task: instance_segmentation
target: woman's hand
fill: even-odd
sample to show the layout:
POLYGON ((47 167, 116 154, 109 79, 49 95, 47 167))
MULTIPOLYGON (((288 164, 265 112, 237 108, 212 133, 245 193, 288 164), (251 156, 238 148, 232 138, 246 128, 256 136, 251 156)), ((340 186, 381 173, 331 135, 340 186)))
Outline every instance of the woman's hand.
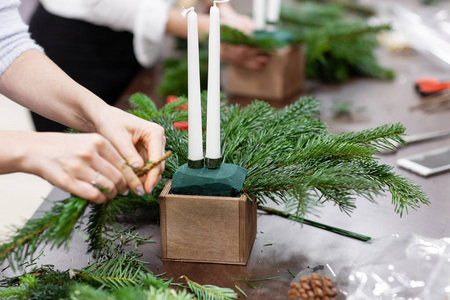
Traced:
POLYGON ((227 63, 250 69, 254 69, 257 70, 262 68, 266 64, 269 59, 268 55, 264 53, 261 49, 256 48, 252 48, 242 45, 236 45, 221 43, 221 52, 220 50, 221 57, 221 61, 227 63))
MULTIPOLYGON (((139 118, 114 107, 107 106, 99 112, 98 117, 95 121, 96 131, 109 140, 128 164, 134 167, 142 167, 144 164, 144 160, 155 161, 163 155, 165 150, 165 142, 164 129, 158 124, 139 118)), ((128 167, 123 169, 123 174, 130 189, 142 195, 145 189, 146 193, 150 193, 159 181, 164 170, 164 163, 161 163, 150 171, 140 179, 135 174, 132 169, 128 167), (144 188, 141 187, 144 182, 144 188)))
POLYGON ((56 186, 87 200, 102 204, 106 199, 112 199, 119 193, 125 193, 128 189, 126 179, 122 171, 132 168, 126 166, 123 158, 110 142, 99 134, 77 134, 4 131, 0 133, 0 142, 2 146, 0 151, 1 157, 2 173, 17 172, 26 172, 40 176, 56 186))
MULTIPOLYGON (((241 45, 234 45, 221 43, 221 61, 242 67, 252 69, 261 69, 267 62, 269 58, 262 50, 241 45)), ((220 4, 221 24, 226 25, 230 27, 235 28, 248 35, 252 35, 254 30, 254 22, 249 16, 237 13, 229 3, 220 4)))
POLYGON ((220 12, 220 18, 221 24, 237 29, 248 35, 252 34, 254 30, 254 23, 252 18, 246 15, 237 13, 232 6, 228 3, 222 3, 218 5, 220 12))

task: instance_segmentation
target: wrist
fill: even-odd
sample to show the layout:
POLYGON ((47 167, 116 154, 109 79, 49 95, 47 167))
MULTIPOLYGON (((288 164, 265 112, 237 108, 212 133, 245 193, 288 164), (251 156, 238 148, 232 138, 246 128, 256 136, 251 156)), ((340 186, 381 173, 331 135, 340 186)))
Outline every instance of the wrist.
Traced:
POLYGON ((107 121, 106 118, 107 113, 112 107, 104 102, 104 101, 86 89, 87 93, 80 93, 78 101, 74 102, 79 104, 78 113, 76 119, 79 119, 75 122, 75 126, 71 127, 82 132, 87 133, 97 132, 102 124, 107 121))
POLYGON ((4 174, 17 172, 21 172, 32 173, 29 169, 26 168, 26 161, 33 144, 33 136, 38 134, 34 132, 18 131, 0 131, 0 174, 4 174))

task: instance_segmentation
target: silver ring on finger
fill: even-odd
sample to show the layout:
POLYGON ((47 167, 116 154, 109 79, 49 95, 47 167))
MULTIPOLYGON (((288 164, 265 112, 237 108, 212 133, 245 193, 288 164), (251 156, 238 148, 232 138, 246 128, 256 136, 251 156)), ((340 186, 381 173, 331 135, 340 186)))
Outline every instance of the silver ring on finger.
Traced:
POLYGON ((94 176, 94 178, 89 182, 94 186, 98 185, 97 184, 97 181, 100 175, 100 173, 101 172, 97 171, 94 176))

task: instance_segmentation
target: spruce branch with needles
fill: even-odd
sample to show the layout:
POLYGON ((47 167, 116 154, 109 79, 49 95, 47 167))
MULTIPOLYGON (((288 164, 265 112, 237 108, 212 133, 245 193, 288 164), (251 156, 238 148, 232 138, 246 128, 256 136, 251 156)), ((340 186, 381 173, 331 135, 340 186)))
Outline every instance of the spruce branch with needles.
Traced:
MULTIPOLYGON (((224 162, 239 165, 249 170, 242 191, 257 200, 260 206, 268 201, 285 205, 286 212, 266 211, 301 221, 304 216, 312 212, 318 212, 324 202, 334 202, 343 212, 352 213, 361 197, 374 203, 380 194, 390 193, 394 209, 399 215, 429 203, 428 198, 414 182, 393 172, 391 166, 381 164, 376 156, 382 150, 395 149, 398 143, 404 144, 405 127, 401 124, 389 124, 357 132, 348 132, 336 135, 330 133, 327 125, 319 119, 320 103, 313 97, 302 97, 298 101, 278 111, 263 101, 255 101, 247 107, 221 104, 221 146, 224 162)), ((119 225, 117 216, 142 208, 152 206, 154 211, 158 211, 158 195, 166 180, 170 179, 178 167, 187 162, 187 133, 174 128, 173 123, 186 117, 185 112, 177 108, 187 100, 183 97, 158 111, 150 98, 142 94, 134 97, 134 113, 149 120, 157 122, 165 128, 167 150, 173 152, 157 162, 166 160, 164 179, 151 195, 140 197, 132 193, 126 196, 119 196, 103 205, 88 204, 86 200, 74 197, 58 202, 41 218, 28 221, 9 242, 0 246, 0 261, 8 260, 12 267, 21 266, 28 256, 33 256, 43 244, 48 244, 52 247, 69 246, 71 236, 79 224, 80 219, 86 212, 88 219, 89 250, 93 253, 96 261, 81 271, 63 272, 42 269, 30 274, 37 279, 38 284, 31 278, 8 280, 8 295, 37 293, 37 299, 50 290, 62 294, 61 299, 93 299, 118 299, 119 295, 135 290, 135 297, 159 297, 163 299, 193 299, 191 295, 170 280, 163 280, 155 276, 139 261, 138 244, 150 240, 137 236, 134 227, 119 225), (44 279, 44 273, 52 277, 73 275, 69 280, 56 280, 62 285, 54 285, 44 279), (134 250, 124 250, 134 243, 134 250)), ((201 286, 183 278, 197 297, 208 299, 233 299, 232 291, 210 286, 201 286), (223 294, 214 294, 221 290, 223 294)), ((205 122, 205 92, 202 96, 203 126, 205 122)))

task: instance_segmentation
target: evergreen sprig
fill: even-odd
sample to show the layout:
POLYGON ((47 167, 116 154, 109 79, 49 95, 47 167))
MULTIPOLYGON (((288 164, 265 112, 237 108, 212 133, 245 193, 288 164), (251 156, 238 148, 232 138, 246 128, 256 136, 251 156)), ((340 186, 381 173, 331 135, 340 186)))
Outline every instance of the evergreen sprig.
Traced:
MULTIPOLYGON (((221 137, 224 162, 237 164, 247 169, 248 174, 242 191, 262 203, 272 200, 277 204, 284 203, 290 218, 301 218, 307 213, 316 211, 324 202, 332 201, 343 211, 349 213, 356 207, 357 198, 362 197, 374 202, 377 195, 390 192, 395 211, 401 215, 430 201, 417 185, 410 180, 392 172, 392 167, 380 163, 375 155, 381 150, 395 149, 397 143, 402 144, 405 127, 400 124, 388 124, 358 132, 351 132, 334 135, 330 133, 326 124, 318 118, 320 102, 312 97, 305 97, 279 111, 264 102, 256 101, 245 107, 221 104, 221 137)), ((9 286, 19 289, 7 289, 10 296, 14 293, 34 299, 44 299, 48 293, 59 299, 93 299, 116 299, 133 288, 136 294, 129 294, 137 297, 159 297, 163 299, 193 299, 185 291, 177 292, 172 290, 173 283, 154 276, 138 259, 137 244, 149 240, 138 236, 133 227, 122 227, 116 223, 118 216, 153 205, 157 212, 157 197, 167 179, 171 178, 176 169, 187 161, 187 133, 174 128, 173 122, 186 116, 176 105, 186 102, 184 98, 157 111, 149 97, 141 95, 134 98, 135 112, 161 124, 165 129, 167 148, 174 153, 167 161, 164 179, 151 195, 143 197, 131 193, 127 196, 121 196, 100 206, 92 204, 88 211, 88 201, 75 197, 58 202, 41 218, 28 221, 9 242, 0 247, 0 261, 8 260, 14 267, 45 244, 55 247, 67 246, 81 216, 87 211, 88 219, 89 250, 93 252, 97 260, 90 266, 75 273, 74 277, 68 279, 69 273, 42 269, 30 274, 37 279, 38 284, 27 284, 35 281, 31 278, 25 279, 21 284, 19 280, 8 280, 9 286), (133 249, 129 250, 130 242, 135 244, 133 249), (73 289, 74 284, 83 284, 73 289)), ((206 299, 224 299, 234 297, 230 290, 209 286, 202 286, 187 280, 188 285, 197 296, 206 299)), ((202 94, 202 112, 205 119, 205 94, 202 94)))
MULTIPOLYGON (((224 162, 231 163, 247 168, 248 172, 243 188, 243 192, 256 197, 257 200, 264 203, 269 199, 277 203, 283 202, 293 215, 301 217, 314 210, 324 202, 331 201, 338 205, 341 210, 348 213, 352 212, 356 206, 356 197, 362 197, 374 202, 374 198, 380 194, 387 192, 391 193, 395 211, 401 215, 409 209, 416 209, 422 204, 428 204, 429 200, 419 187, 407 179, 392 172, 392 167, 379 163, 375 155, 382 150, 395 149, 397 143, 404 144, 403 138, 405 127, 401 124, 388 124, 358 132, 349 132, 338 135, 330 134, 327 125, 318 118, 320 103, 314 97, 305 97, 281 110, 276 110, 268 104, 257 100, 245 107, 234 105, 222 107, 221 114, 221 137, 224 162)), ((167 162, 164 176, 170 178, 179 166, 187 162, 187 133, 174 128, 169 120, 157 118, 153 120, 159 122, 166 130, 167 148, 178 154, 167 162)))
POLYGON ((73 287, 70 300, 146 300, 150 299, 161 300, 193 300, 195 299, 193 295, 184 290, 178 292, 173 289, 158 289, 154 287, 150 287, 147 289, 139 289, 126 287, 124 288, 117 289, 113 291, 98 289, 96 289, 88 285, 80 285, 73 287))
POLYGON ((391 26, 387 24, 373 26, 369 25, 362 19, 347 17, 344 10, 338 6, 325 4, 307 2, 301 5, 283 6, 280 15, 283 24, 294 36, 293 43, 300 43, 306 45, 306 70, 308 78, 319 79, 329 82, 345 82, 353 75, 385 79, 391 79, 395 76, 393 71, 380 66, 374 54, 374 50, 378 45, 375 35, 381 32, 391 30, 391 26))
POLYGON ((221 42, 236 45, 242 45, 253 48, 257 48, 261 50, 266 53, 269 53, 275 50, 281 46, 286 45, 271 36, 251 36, 247 35, 240 31, 234 28, 225 25, 221 25, 221 42))
POLYGON ((351 0, 306 0, 309 1, 317 2, 330 5, 334 5, 339 7, 350 13, 354 13, 354 14, 366 17, 368 17, 372 16, 376 14, 376 10, 374 7, 367 5, 361 4, 355 1, 351 0))
POLYGON ((196 295, 198 300, 210 300, 215 299, 220 300, 237 299, 238 295, 231 289, 227 288, 223 288, 211 285, 201 285, 191 280, 185 276, 180 277, 185 280, 189 287, 196 295))
POLYGON ((35 277, 30 274, 26 274, 19 279, 20 285, 18 286, 10 286, 5 289, 0 289, 0 299, 8 300, 9 299, 27 299, 27 295, 30 289, 34 288, 37 284, 37 281, 35 277))
MULTIPOLYGON (((99 300, 122 299, 145 299, 180 300, 195 299, 193 295, 188 292, 183 285, 153 274, 140 260, 136 249, 129 251, 125 250, 127 240, 120 240, 114 251, 108 251, 108 255, 102 257, 83 269, 78 271, 73 270, 57 271, 50 265, 42 266, 20 276, 0 280, 0 286, 7 286, 5 290, 0 290, 0 299, 36 299, 40 300, 67 299, 94 299, 99 300)), ((220 300, 231 299, 234 291, 210 285, 202 285, 189 280, 189 285, 193 286, 192 290, 201 295, 202 299, 220 300)))
POLYGON ((32 256, 38 249, 40 245, 50 244, 53 247, 70 246, 70 240, 76 224, 83 214, 88 204, 86 200, 76 197, 72 197, 60 202, 55 202, 53 207, 49 211, 45 212, 44 216, 38 219, 29 220, 23 227, 17 230, 15 236, 8 242, 0 246, 0 263, 8 259, 12 268, 16 267, 18 263, 24 261, 27 256, 32 256))

